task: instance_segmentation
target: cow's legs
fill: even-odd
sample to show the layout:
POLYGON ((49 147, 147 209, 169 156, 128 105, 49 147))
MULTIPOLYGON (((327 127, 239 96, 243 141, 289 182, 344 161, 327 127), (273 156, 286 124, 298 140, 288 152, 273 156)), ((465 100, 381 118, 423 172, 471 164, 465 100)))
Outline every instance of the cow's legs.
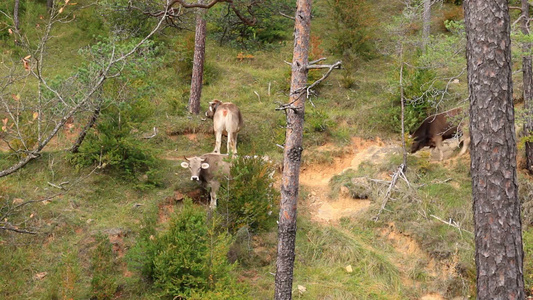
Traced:
POLYGON ((229 130, 227 133, 227 151, 228 155, 232 150, 234 155, 235 154, 237 153, 233 150, 232 143, 233 135, 229 130))
POLYGON ((464 136, 463 134, 463 146, 459 154, 459 156, 461 156, 466 153, 469 149, 470 141, 470 137, 468 136, 464 136))
POLYGON ((443 159, 442 142, 442 136, 438 136, 434 138, 435 142, 436 148, 439 152, 439 161, 442 161, 443 159))
POLYGON ((220 153, 221 142, 222 138, 222 131, 215 131, 216 141, 215 147, 213 152, 216 153, 220 153))
POLYGON ((228 135, 228 154, 229 152, 229 148, 231 147, 233 154, 237 154, 237 147, 236 149, 237 139, 238 133, 236 132, 231 135, 231 139, 229 133, 228 135))
POLYGON ((214 209, 217 205, 217 195, 216 195, 220 186, 221 185, 217 182, 213 182, 210 186, 211 186, 210 193, 210 208, 214 209))

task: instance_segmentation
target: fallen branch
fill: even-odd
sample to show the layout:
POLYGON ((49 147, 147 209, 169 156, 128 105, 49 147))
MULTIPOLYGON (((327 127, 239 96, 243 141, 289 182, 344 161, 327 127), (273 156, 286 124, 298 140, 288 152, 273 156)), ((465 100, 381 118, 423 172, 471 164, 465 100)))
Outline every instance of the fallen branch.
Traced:
POLYGON ((372 219, 376 223, 379 218, 380 214, 385 210, 385 207, 387 203, 390 198, 390 193, 391 195, 392 190, 396 184, 397 180, 401 177, 408 182, 403 172, 405 169, 405 165, 401 164, 393 175, 392 179, 384 197, 380 210, 378 212, 372 219))
POLYGON ((444 223, 445 224, 455 228, 458 229, 459 232, 462 238, 462 233, 463 231, 469 233, 473 235, 474 233, 472 232, 461 228, 459 224, 450 218, 450 220, 448 221, 446 221, 434 215, 429 215, 432 217, 444 223))

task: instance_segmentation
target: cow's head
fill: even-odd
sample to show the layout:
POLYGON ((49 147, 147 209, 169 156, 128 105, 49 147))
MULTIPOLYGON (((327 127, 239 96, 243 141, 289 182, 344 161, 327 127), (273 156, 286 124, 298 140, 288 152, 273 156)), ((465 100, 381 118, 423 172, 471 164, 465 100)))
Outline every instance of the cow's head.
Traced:
POLYGON ((430 138, 418 139, 417 140, 416 136, 411 146, 411 150, 410 153, 414 153, 423 148, 427 146, 431 148, 435 148, 436 146, 435 142, 431 139, 430 138))
POLYGON ((209 103, 209 107, 205 114, 205 116, 209 118, 213 118, 214 115, 218 106, 223 103, 219 100, 216 99, 210 102, 209 103))
POLYGON ((181 165, 184 168, 188 168, 191 172, 191 180, 196 181, 196 180, 200 180, 200 173, 202 169, 206 169, 209 168, 209 164, 204 162, 206 158, 196 157, 197 156, 189 158, 185 157, 186 161, 182 162, 181 165))

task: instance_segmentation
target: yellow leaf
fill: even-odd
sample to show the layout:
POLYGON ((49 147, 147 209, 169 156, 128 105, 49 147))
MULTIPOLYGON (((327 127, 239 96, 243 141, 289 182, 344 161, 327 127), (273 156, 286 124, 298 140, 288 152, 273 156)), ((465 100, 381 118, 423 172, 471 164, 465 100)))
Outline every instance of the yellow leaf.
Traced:
POLYGON ((65 0, 65 4, 68 4, 70 0, 65 0))
POLYGON ((61 7, 58 12, 58 14, 61 14, 63 12, 64 8, 65 7, 61 7))
POLYGON ((6 125, 8 121, 8 118, 6 118, 2 120, 3 124, 6 125))
POLYGON ((39 113, 38 112, 34 112, 33 115, 33 120, 37 119, 39 115, 39 113))
POLYGON ((11 29, 8 29, 8 31, 10 35, 14 33, 13 32, 11 29))
POLYGON ((33 56, 29 55, 25 57, 24 56, 24 60, 28 60, 33 56))
POLYGON ((33 212, 31 215, 30 213, 30 218, 33 218, 34 216, 33 212))
POLYGON ((12 98, 16 101, 19 101, 20 99, 20 95, 16 94, 12 94, 12 98))
POLYGON ((5 126, 3 126, 1 127, 2 131, 6 131, 7 129, 7 127, 5 126))

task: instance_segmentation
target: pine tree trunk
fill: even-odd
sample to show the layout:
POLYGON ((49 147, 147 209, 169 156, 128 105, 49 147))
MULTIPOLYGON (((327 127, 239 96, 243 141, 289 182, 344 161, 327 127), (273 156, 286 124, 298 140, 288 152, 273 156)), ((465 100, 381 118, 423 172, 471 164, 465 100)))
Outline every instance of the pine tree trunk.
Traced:
POLYGON ((433 0, 424 0, 423 7, 423 27, 422 36, 422 49, 425 53, 426 46, 429 40, 430 31, 431 15, 431 1, 433 0))
POLYGON ((507 0, 469 0, 464 2, 467 39, 467 61, 470 98, 471 167, 476 252, 475 257, 477 272, 477 299, 524 299, 523 258, 520 212, 516 167, 516 149, 514 123, 514 111, 512 98, 510 20, 507 0))
MULTIPOLYGON (((523 89, 524 107, 526 113, 524 127, 524 136, 530 136, 533 132, 533 86, 532 63, 532 58, 530 54, 523 57, 522 65, 523 77, 523 89)), ((524 35, 529 35, 529 4, 527 0, 522 0, 522 11, 521 30, 524 35)), ((526 169, 533 174, 533 142, 526 141, 525 145, 526 165, 526 169)), ((526 42, 523 46, 523 51, 528 54, 531 50, 531 44, 526 42)))
POLYGON ((276 267, 275 290, 275 300, 292 299, 292 288, 295 253, 297 206, 299 187, 299 177, 302 147, 306 94, 308 55, 311 15, 311 0, 298 0, 295 22, 292 70, 289 106, 286 110, 287 118, 286 140, 285 140, 283 169, 281 187, 281 198, 278 231, 278 250, 276 267))
POLYGON ((202 88, 205 54, 206 32, 206 23, 205 16, 206 10, 204 9, 198 8, 196 19, 195 40, 195 44, 192 75, 191 83, 190 96, 188 106, 189 112, 197 115, 200 111, 200 104, 202 88))
POLYGON ((20 2, 19 0, 15 0, 14 7, 14 13, 13 11, 14 21, 15 29, 18 30, 19 30, 19 6, 20 2))

